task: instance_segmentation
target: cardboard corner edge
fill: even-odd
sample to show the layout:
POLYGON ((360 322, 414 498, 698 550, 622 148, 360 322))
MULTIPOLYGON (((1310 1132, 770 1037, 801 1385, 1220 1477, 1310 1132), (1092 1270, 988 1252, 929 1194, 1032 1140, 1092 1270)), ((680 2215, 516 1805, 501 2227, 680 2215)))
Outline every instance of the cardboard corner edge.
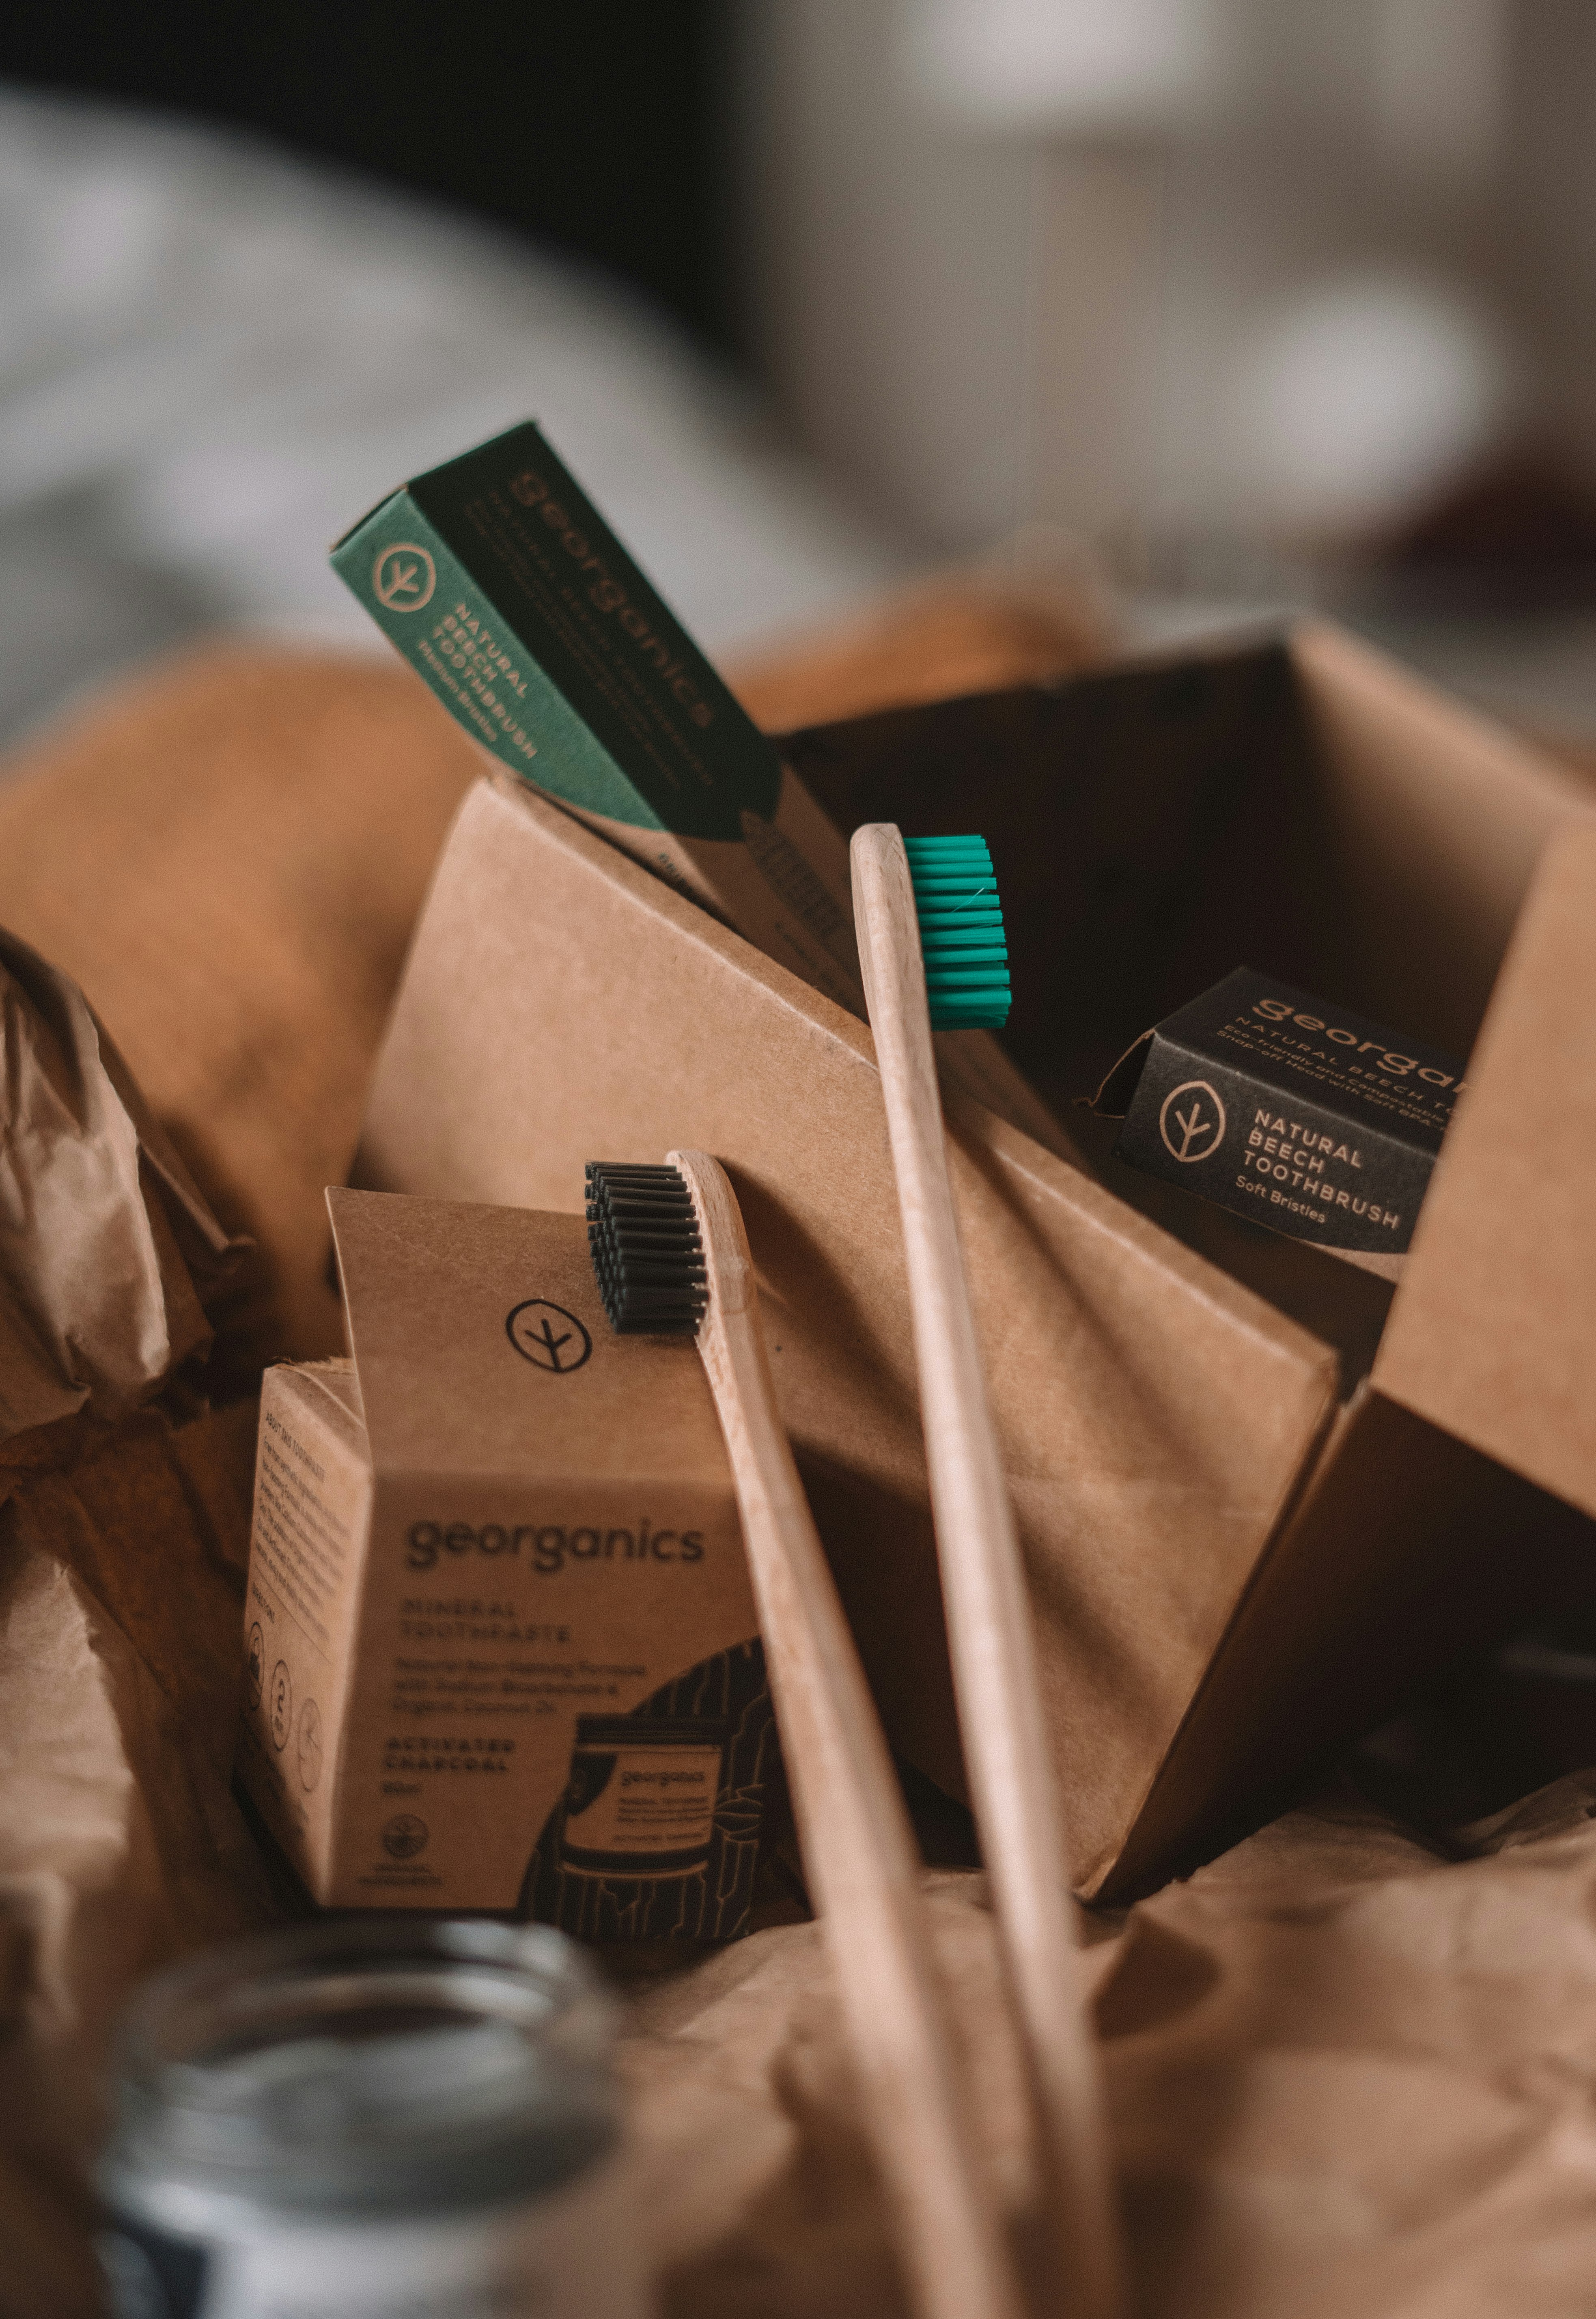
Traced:
POLYGON ((1580 1512, 1365 1382, 1337 1414, 1315 1463, 1274 1529, 1115 1858, 1090 1891, 1095 1903, 1123 1906, 1197 1868, 1288 1807, 1304 1778, 1390 1714, 1411 1686, 1493 1633, 1516 1603, 1535 1607, 1553 1582, 1589 1557, 1591 1523, 1580 1512), (1497 1549, 1504 1533, 1521 1539, 1523 1553, 1505 1558, 1497 1549))
POLYGON ((1566 822, 1548 839, 1517 924, 1468 1067, 1467 1086, 1445 1141, 1374 1367, 1375 1383, 1392 1399, 1588 1513, 1596 1516, 1596 1408, 1587 1386, 1596 1368, 1596 1214, 1587 1196, 1589 1151, 1596 1141, 1596 810, 1566 822))
MULTIPOLYGON (((594 830, 575 814, 504 769, 488 763, 466 791, 451 820, 419 912, 370 1078, 361 1130, 346 1189, 380 1193, 400 1187, 383 1154, 388 1134, 403 1135, 404 1097, 397 1096, 398 1119, 386 1116, 405 1078, 399 1060, 411 1029, 409 999, 415 986, 439 968, 444 982, 450 977, 439 950, 441 920, 480 864, 500 865, 508 845, 527 841, 556 847, 616 889, 633 908, 648 909, 748 981, 752 981, 851 1054, 853 1060, 874 1069, 873 1042, 868 1025, 594 830)), ((437 1196, 462 1196, 438 1188, 437 1196)))
MULTIPOLYGON (((311 1824, 296 1830, 272 1794, 270 1782, 253 1777, 247 1759, 253 1751, 268 1764, 264 1740, 252 1725, 250 1709, 242 1701, 234 1756, 234 1775, 289 1870, 318 1908, 332 1905, 336 1879, 336 1850, 343 1779, 342 1746, 328 1765, 311 1824)), ((257 1475, 252 1500, 249 1555, 241 1613, 246 1649, 249 1631, 259 1494, 259 1436, 266 1428, 268 1402, 278 1398, 295 1407, 296 1419, 319 1430, 331 1456, 359 1466, 365 1485, 363 1531, 369 1532, 371 1475, 369 1459, 346 1412, 314 1383, 315 1364, 283 1360, 266 1370, 257 1423, 257 1475)), ((358 1619, 360 1588, 367 1537, 358 1535, 346 1601, 340 1607, 349 1628, 350 1665, 358 1619)))

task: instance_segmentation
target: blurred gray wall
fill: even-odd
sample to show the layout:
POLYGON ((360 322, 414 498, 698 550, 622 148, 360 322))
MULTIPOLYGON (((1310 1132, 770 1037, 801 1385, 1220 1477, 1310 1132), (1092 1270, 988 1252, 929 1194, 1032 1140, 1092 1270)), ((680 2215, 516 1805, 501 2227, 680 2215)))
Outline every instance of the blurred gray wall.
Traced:
POLYGON ((1586 0, 749 0, 740 13, 747 203, 743 261, 757 342, 776 393, 806 442, 927 544, 967 546, 1036 517, 1062 519, 1097 537, 1353 519, 1517 432, 1553 435, 1582 460, 1596 457, 1590 342, 1596 330, 1596 9, 1586 0), (1121 74, 1068 71, 1024 73, 1025 58, 1093 16, 1144 43, 1121 74), (1151 73, 1160 39, 1183 72, 1151 73))

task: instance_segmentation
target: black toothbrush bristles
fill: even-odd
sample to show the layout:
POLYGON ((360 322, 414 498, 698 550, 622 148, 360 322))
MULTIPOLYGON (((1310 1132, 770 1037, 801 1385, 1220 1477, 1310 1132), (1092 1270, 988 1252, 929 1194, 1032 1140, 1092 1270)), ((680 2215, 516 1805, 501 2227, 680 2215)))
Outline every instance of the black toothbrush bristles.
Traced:
POLYGON ((617 1332, 696 1335, 708 1299, 707 1277, 693 1200, 681 1174, 673 1166, 588 1162, 585 1171, 590 1251, 607 1315, 617 1332))

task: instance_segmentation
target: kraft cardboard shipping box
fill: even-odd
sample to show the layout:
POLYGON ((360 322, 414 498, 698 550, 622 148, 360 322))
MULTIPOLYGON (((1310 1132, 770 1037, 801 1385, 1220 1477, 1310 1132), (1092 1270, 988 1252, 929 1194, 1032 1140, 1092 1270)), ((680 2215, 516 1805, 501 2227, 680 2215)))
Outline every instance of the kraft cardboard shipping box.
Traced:
MULTIPOLYGON (((1265 1232, 1112 1159, 1114 1127, 1078 1112, 1083 1160, 1072 1166, 976 1104, 948 1106, 955 1196, 996 1420, 1028 1562, 1072 1854, 1083 1890, 1115 1897, 1150 1882, 1270 1805, 1303 1769, 1386 1709, 1407 1683, 1536 1594, 1591 1546, 1590 1524, 1540 1485, 1553 1470, 1435 1423, 1381 1365, 1411 1291, 1452 1259, 1421 1224, 1401 1288, 1265 1232)), ((1538 858, 1558 831, 1591 822, 1580 793, 1547 762, 1333 630, 1303 629, 1285 642, 788 735, 782 750, 841 826, 885 817, 927 833, 979 826, 992 845, 1011 934, 1014 1057, 1054 1102, 1089 1095, 1133 1039, 1244 961, 1458 1055, 1469 1051, 1538 858)), ((891 1736, 906 1756, 956 1793, 962 1775, 943 1652, 896 1204, 867 1029, 537 799, 484 784, 463 808, 421 921, 371 1099, 359 1169, 365 1183, 537 1205, 576 1204, 582 1157, 600 1148, 643 1160, 694 1142, 727 1162, 748 1222, 784 1413, 891 1736), (528 961, 517 929, 534 893, 544 928, 566 930, 545 969, 528 961)), ((1591 1269, 1588 1239, 1568 1259, 1571 1282, 1591 1269)))
POLYGON ((352 1358, 268 1371, 263 1394, 247 1606, 248 1697, 239 1758, 242 1780, 314 1899, 333 1906, 519 1910, 589 1938, 728 1938, 745 1929, 774 1735, 735 1498, 713 1402, 691 1342, 614 1336, 604 1319, 579 1217, 336 1191, 329 1195, 352 1358))

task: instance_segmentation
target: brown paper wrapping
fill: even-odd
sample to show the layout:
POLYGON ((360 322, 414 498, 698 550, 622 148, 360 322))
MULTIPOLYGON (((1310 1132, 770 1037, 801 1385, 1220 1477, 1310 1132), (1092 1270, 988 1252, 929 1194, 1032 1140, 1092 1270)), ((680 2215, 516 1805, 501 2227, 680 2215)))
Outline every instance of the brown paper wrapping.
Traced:
POLYGON ((149 1109, 116 1051, 77 987, 17 938, 0 932, 0 1029, 5 1074, 0 1127, 0 1465, 8 1440, 83 1412, 111 1422, 126 1414, 211 1340, 203 1299, 222 1290, 239 1246, 223 1232, 149 1109))
MULTIPOLYGON (((1096 1993, 1116 2157, 1130 2228, 1138 2312, 1160 2319, 1550 2319, 1586 2308, 1596 2266, 1596 1774, 1580 1774, 1434 1849, 1385 1818, 1348 1785, 1329 1792, 1097 1932, 1080 1965, 1096 1993)), ((667 2319, 879 2319, 907 2311, 890 2267, 817 1927, 769 1930, 688 1977, 635 1999, 627 2053, 667 2319)), ((1028 2186, 1014 2070, 998 2006, 996 1956, 978 1875, 933 1879, 935 1936, 972 2051, 980 2122, 1035 2279, 1033 2240, 1017 2206, 1028 2186)))
POLYGON ((66 2318, 97 2308, 80 2164, 99 2126, 98 2071, 110 2021, 135 1980, 158 1962, 269 1917, 272 1904, 259 1860, 228 1791, 252 1433, 234 1412, 174 1430, 170 1411, 140 1403, 196 1402, 178 1383, 196 1375, 244 1248, 220 1226, 79 989, 23 942, 0 933, 0 2311, 66 2318))
POLYGON ((189 1950, 271 1921, 276 1910, 260 1857, 228 1789, 240 1660, 239 1630, 256 1411, 251 1403, 176 1430, 160 1412, 140 1412, 68 1468, 24 1475, 0 1515, 0 2312, 7 2319, 73 2319, 96 2309, 81 2170, 101 2124, 99 2072, 112 2019, 139 1977, 189 1950))

